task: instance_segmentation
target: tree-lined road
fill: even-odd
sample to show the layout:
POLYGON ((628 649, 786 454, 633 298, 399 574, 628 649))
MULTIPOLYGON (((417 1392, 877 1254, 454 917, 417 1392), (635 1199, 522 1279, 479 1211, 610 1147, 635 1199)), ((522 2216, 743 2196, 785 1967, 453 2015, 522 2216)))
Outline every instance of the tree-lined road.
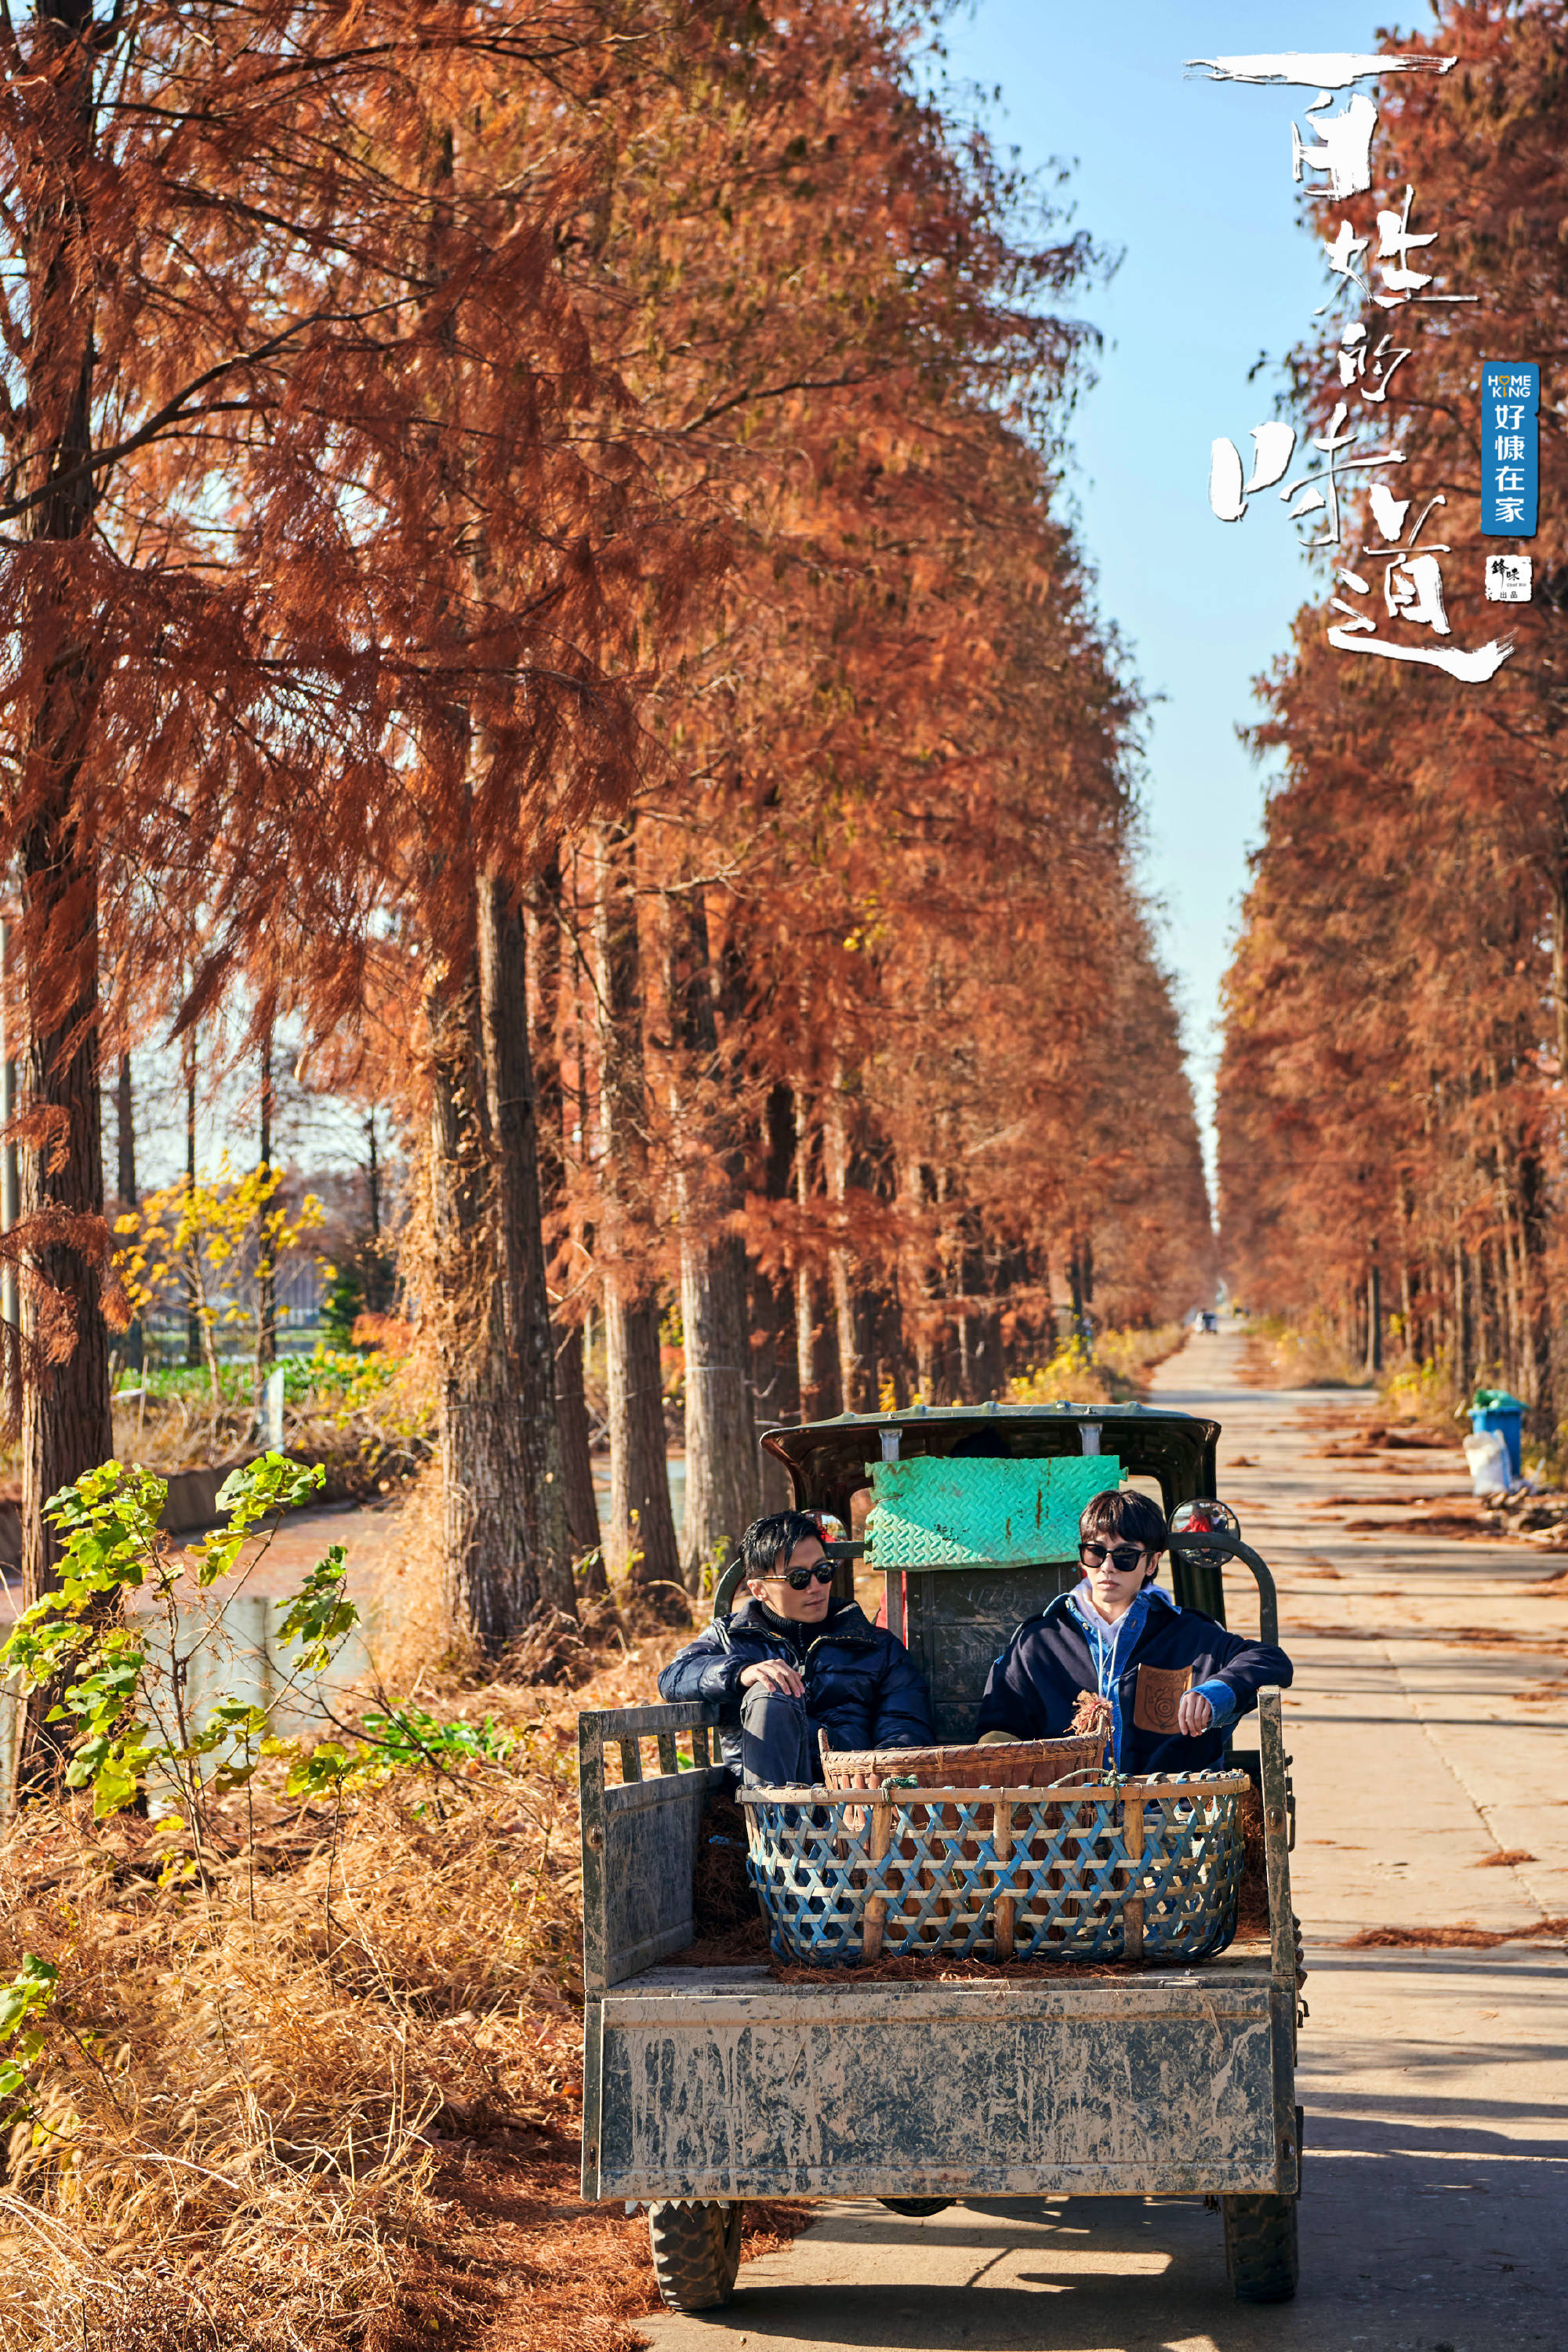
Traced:
POLYGON ((1568 1787, 1560 1766, 1568 1705, 1568 1564, 1529 1547, 1423 1535, 1398 1497, 1466 1494, 1458 1451, 1322 1454, 1371 1418, 1371 1396, 1248 1390, 1236 1334, 1196 1339, 1156 1377, 1153 1402, 1221 1421, 1221 1486, 1279 1580, 1282 1638, 1299 1664, 1286 1712, 1300 1817, 1293 1880, 1311 1969, 1298 2086, 1308 2115, 1300 2295, 1291 2306, 1242 2309, 1226 2291, 1218 2218, 1198 2201, 1058 2200, 1037 2208, 952 2209, 921 2223, 867 2203, 837 2204, 786 2252, 742 2269, 736 2303, 706 2319, 662 2315, 648 2325, 658 2352, 744 2343, 751 2352, 837 2352, 837 2348, 1068 2352, 1497 2352, 1558 2344, 1568 2252, 1568 2170, 1560 2122, 1568 2086, 1568 1966, 1563 1931, 1495 1948, 1348 1948, 1363 1929, 1448 1927, 1468 1921, 1520 1933, 1568 1916, 1568 1787))

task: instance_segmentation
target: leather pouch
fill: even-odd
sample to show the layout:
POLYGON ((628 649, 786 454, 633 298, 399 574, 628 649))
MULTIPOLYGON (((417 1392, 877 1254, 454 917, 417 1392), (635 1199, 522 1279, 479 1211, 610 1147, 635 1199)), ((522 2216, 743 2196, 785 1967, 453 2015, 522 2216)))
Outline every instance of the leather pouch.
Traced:
POLYGON ((1133 1720, 1137 1728, 1158 1735, 1178 1736, 1177 1708, 1181 1696, 1194 1686, 1194 1669, 1159 1669, 1142 1664, 1137 1670, 1133 1720))

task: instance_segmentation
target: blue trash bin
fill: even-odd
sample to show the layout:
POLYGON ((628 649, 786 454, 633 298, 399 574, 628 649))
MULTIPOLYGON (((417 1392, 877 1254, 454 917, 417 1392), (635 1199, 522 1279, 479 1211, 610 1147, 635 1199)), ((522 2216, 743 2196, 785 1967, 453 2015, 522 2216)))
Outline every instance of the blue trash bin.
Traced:
POLYGON ((1490 1391, 1487 1404, 1473 1406, 1469 1417, 1475 1433, 1498 1432, 1503 1436, 1508 1454, 1512 1481, 1517 1482, 1521 1478, 1521 1428, 1525 1407, 1522 1402, 1503 1391, 1490 1391))

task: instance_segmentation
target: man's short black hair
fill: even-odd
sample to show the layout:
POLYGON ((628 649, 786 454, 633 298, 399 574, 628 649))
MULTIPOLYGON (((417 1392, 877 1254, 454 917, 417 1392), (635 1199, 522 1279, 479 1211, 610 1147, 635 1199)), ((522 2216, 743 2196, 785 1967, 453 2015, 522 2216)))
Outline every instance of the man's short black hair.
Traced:
POLYGON ((822 1542, 821 1528, 815 1515, 794 1509, 761 1517, 749 1527, 741 1539, 740 1551, 746 1579, 764 1580, 784 1573, 795 1545, 809 1539, 822 1542))
POLYGON ((1154 1556, 1168 1549, 1168 1527, 1163 1511, 1152 1498, 1133 1488, 1107 1490, 1092 1496, 1081 1514, 1079 1523, 1079 1540, 1098 1538, 1140 1544, 1154 1556))

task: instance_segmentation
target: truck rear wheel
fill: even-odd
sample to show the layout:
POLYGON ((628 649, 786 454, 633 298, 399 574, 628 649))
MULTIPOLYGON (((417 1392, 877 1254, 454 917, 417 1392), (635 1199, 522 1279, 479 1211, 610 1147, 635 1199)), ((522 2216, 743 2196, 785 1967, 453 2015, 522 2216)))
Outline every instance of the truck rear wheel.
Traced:
POLYGON ((657 2283, 665 2305, 679 2312, 694 2313, 722 2305, 731 2299, 740 2261, 742 2206, 740 2201, 696 2200, 660 2200, 648 2203, 647 2212, 650 2243, 657 2283))
POLYGON ((1236 2299, 1244 2303, 1275 2303, 1294 2299, 1298 2283, 1298 2201, 1294 2197, 1274 2193, 1225 2196, 1221 2199, 1227 2276, 1236 2299))

